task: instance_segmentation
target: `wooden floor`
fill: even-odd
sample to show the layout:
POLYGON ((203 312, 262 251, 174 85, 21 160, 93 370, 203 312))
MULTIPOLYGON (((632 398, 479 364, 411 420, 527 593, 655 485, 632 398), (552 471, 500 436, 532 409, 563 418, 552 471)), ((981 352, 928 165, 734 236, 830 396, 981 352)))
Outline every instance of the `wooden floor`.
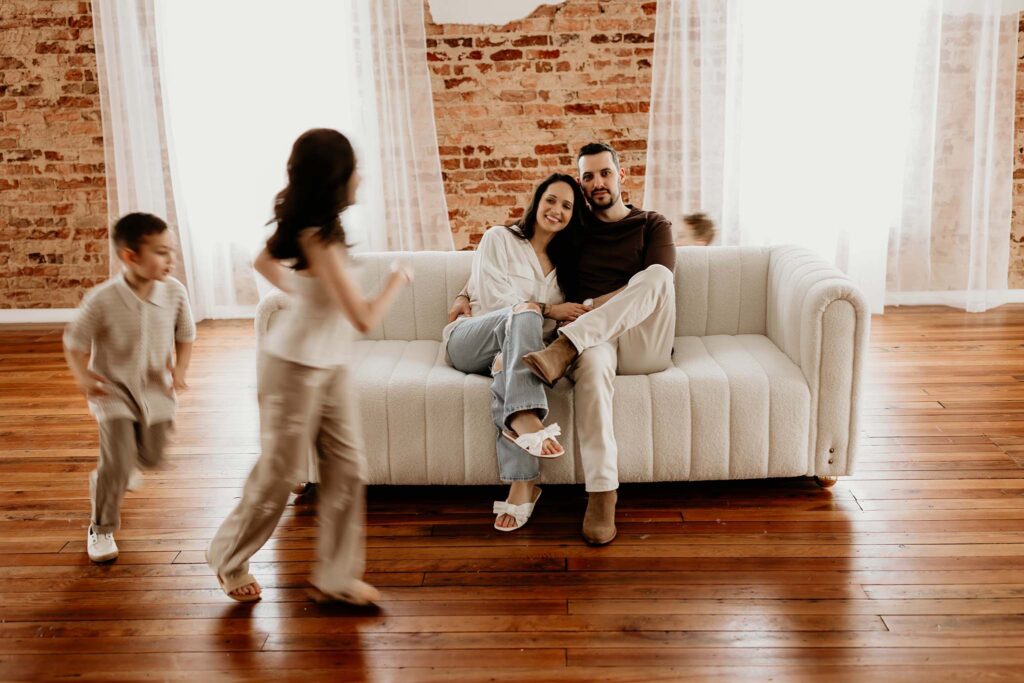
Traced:
POLYGON ((937 308, 895 309, 874 323, 858 474, 825 491, 807 480, 624 486, 621 492, 619 537, 609 548, 587 548, 577 533, 586 500, 581 487, 547 487, 536 521, 514 535, 494 532, 489 507, 500 488, 370 489, 368 517, 368 579, 384 590, 380 611, 317 607, 302 592, 315 547, 315 500, 291 504, 273 540, 254 559, 253 570, 265 587, 263 602, 249 607, 227 602, 203 561, 204 548, 234 503, 257 450, 252 323, 203 323, 168 463, 125 502, 117 563, 99 567, 88 562, 84 543, 89 511, 87 477, 96 459, 97 429, 70 382, 54 327, 0 332, 0 680, 208 680, 539 681, 1024 681, 1024 306, 973 315, 937 308))

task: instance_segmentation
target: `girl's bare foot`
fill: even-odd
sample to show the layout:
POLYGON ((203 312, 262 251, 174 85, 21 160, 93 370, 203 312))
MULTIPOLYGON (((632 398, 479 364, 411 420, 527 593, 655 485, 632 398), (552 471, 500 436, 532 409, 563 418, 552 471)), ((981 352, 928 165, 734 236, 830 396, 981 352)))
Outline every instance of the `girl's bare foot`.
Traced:
POLYGON ((356 580, 349 589, 343 592, 325 592, 315 586, 311 586, 307 589, 307 593, 311 599, 318 603, 334 603, 341 602, 358 606, 364 606, 379 602, 381 596, 379 591, 372 585, 360 580, 356 580))
POLYGON ((261 588, 258 582, 253 582, 236 588, 228 592, 228 596, 236 599, 243 598, 250 598, 248 599, 261 596, 261 588))

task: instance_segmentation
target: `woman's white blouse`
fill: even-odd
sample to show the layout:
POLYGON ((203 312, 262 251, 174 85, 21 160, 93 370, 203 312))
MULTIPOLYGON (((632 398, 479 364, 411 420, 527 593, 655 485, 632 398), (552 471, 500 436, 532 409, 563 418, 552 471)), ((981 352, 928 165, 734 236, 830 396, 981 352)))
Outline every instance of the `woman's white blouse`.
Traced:
MULTIPOLYGON (((506 307, 529 301, 548 304, 564 303, 564 295, 558 284, 555 269, 545 275, 531 243, 504 226, 493 226, 485 232, 474 255, 471 273, 467 289, 473 316, 478 316, 506 307)), ((452 330, 466 318, 462 317, 447 325, 442 333, 445 344, 452 330)), ((554 327, 554 321, 545 320, 545 332, 554 327)))

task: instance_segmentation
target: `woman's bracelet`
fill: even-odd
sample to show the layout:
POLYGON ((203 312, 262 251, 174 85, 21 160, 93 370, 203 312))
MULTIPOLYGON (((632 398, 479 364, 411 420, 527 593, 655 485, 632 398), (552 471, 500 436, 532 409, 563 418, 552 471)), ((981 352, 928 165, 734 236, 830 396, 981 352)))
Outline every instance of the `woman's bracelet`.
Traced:
POLYGON ((540 304, 541 308, 541 311, 542 317, 546 318, 548 317, 548 313, 550 309, 550 305, 546 303, 542 303, 540 304))

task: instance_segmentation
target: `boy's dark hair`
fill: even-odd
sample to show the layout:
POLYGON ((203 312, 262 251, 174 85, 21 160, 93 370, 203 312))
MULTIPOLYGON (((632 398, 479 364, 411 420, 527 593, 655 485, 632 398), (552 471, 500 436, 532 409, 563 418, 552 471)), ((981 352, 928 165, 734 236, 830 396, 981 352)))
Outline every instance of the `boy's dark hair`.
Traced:
POLYGON ((617 153, 614 148, 606 143, 600 142, 592 142, 582 146, 577 156, 577 166, 581 157, 599 154, 605 152, 609 152, 615 165, 616 169, 620 168, 620 165, 617 153))
POLYGON ((694 236, 698 239, 706 241, 708 243, 712 242, 716 234, 716 230, 715 223, 704 212, 699 212, 683 216, 683 222, 690 227, 694 236))
POLYGON ((162 233, 168 229, 166 222, 155 215, 139 212, 134 212, 121 217, 115 224, 113 228, 113 241, 118 248, 127 248, 134 252, 138 252, 141 247, 143 238, 150 235, 162 233))

